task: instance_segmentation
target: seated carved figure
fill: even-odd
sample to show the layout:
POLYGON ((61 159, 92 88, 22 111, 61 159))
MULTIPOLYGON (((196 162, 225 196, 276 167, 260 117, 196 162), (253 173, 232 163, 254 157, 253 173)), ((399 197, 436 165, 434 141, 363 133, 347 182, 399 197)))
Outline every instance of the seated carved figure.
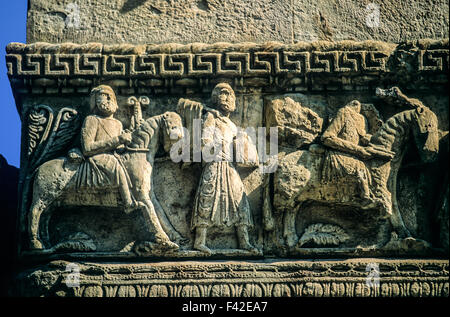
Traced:
POLYGON ((299 150, 287 154, 279 164, 274 176, 274 207, 285 214, 283 221, 283 234, 289 247, 296 247, 298 240, 295 227, 297 214, 307 202, 317 202, 325 204, 338 204, 360 209, 374 209, 379 211, 380 217, 388 218, 394 231, 401 239, 410 238, 411 234, 404 223, 397 201, 397 176, 405 153, 411 145, 415 145, 422 162, 431 162, 436 159, 439 148, 439 133, 437 116, 419 100, 405 96, 396 86, 390 89, 377 89, 376 94, 381 100, 398 105, 400 111, 384 122, 373 135, 367 134, 364 124, 364 118, 360 113, 360 104, 357 100, 351 102, 339 110, 336 117, 323 134, 321 139, 324 145, 329 148, 325 155, 320 151, 314 150, 318 145, 310 146, 309 151, 299 150))
POLYGON ((93 89, 91 93, 96 114, 87 116, 83 124, 81 132, 81 147, 85 160, 81 165, 76 176, 78 188, 100 188, 113 185, 118 186, 126 212, 136 208, 138 204, 132 196, 130 191, 131 183, 127 170, 126 170, 120 157, 114 150, 123 148, 125 144, 130 144, 132 139, 131 131, 123 131, 121 122, 113 117, 117 109, 117 104, 114 93, 110 87, 102 85, 93 89))
POLYGON ((361 104, 358 100, 353 100, 337 112, 337 114, 321 137, 323 143, 330 148, 327 152, 323 166, 322 177, 325 182, 329 182, 341 178, 356 177, 360 188, 360 197, 364 204, 368 204, 372 201, 373 197, 370 190, 371 178, 370 172, 366 165, 365 161, 375 157, 391 159, 395 154, 385 149, 376 149, 370 142, 371 135, 367 133, 367 125, 366 120, 361 113, 361 104))

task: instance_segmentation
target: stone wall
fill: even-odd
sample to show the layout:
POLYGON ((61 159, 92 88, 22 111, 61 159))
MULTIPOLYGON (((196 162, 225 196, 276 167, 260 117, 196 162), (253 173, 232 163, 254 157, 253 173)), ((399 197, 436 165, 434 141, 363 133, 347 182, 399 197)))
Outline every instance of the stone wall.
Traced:
POLYGON ((109 44, 125 43, 138 44, 177 42, 175 43, 256 42, 278 41, 289 44, 304 41, 331 40, 335 41, 348 40, 362 41, 367 40, 378 40, 395 43, 416 39, 441 39, 449 36, 449 0, 402 0, 364 1, 346 0, 342 1, 282 0, 263 0, 251 1, 229 0, 225 1, 211 0, 112 0, 107 2, 79 0, 29 0, 30 5, 28 13, 27 43, 42 42, 58 43, 67 42, 81 43, 98 42, 109 44))

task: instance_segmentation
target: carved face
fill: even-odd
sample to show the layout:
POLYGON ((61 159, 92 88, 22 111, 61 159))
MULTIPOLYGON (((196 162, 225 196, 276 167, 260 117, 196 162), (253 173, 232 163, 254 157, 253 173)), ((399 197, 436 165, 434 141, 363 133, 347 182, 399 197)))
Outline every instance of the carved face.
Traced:
POLYGON ((110 115, 115 113, 117 109, 117 104, 114 103, 109 93, 102 91, 101 91, 97 93, 96 98, 96 102, 97 108, 100 113, 104 115, 110 115))
POLYGON ((228 84, 223 83, 218 85, 213 89, 212 96, 212 100, 215 107, 225 113, 229 113, 234 112, 236 108, 235 101, 235 97, 234 93, 232 89, 228 84))
POLYGON ((354 110, 355 111, 358 113, 360 113, 361 109, 361 104, 358 100, 355 100, 351 101, 351 102, 347 104, 347 106, 351 106, 354 110))
POLYGON ((114 91, 110 86, 105 85, 101 85, 92 89, 91 94, 90 101, 91 111, 97 111, 100 115, 105 116, 109 116, 113 114, 117 111, 118 107, 114 91))
POLYGON ((180 140, 184 137, 182 119, 177 113, 173 112, 166 112, 163 116, 164 127, 163 136, 164 149, 168 154, 173 144, 180 140))
POLYGON ((423 162, 431 162, 435 160, 437 156, 439 149, 439 138, 438 121, 436 116, 428 107, 423 106, 417 108, 414 115, 416 119, 417 125, 413 129, 414 138, 419 151, 420 156, 423 162))

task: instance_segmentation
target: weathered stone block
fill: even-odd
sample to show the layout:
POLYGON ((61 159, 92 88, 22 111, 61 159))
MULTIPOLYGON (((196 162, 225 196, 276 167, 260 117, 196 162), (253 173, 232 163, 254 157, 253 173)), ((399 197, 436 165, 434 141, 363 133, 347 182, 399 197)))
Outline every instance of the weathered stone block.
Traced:
POLYGON ((434 9, 422 2, 365 4, 348 1, 313 3, 309 1, 132 1, 35 1, 30 1, 28 16, 28 44, 10 43, 5 61, 23 125, 19 201, 19 256, 24 269, 18 275, 14 294, 28 296, 132 297, 282 296, 343 297, 448 296, 448 141, 448 76, 449 62, 447 1, 433 1, 434 9))

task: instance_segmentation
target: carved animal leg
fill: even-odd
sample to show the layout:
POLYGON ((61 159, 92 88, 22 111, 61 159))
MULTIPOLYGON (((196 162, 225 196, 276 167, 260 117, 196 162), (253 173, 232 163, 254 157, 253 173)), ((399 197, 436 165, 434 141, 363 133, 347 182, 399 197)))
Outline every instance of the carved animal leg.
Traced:
POLYGON ((404 223, 400 211, 396 202, 394 198, 394 202, 392 206, 392 214, 390 220, 392 225, 394 229, 398 234, 400 238, 404 238, 411 237, 411 234, 404 223))
POLYGON ((178 243, 185 244, 189 242, 189 239, 185 238, 184 239, 181 235, 174 227, 171 223, 163 209, 163 208, 156 197, 152 189, 151 193, 150 191, 151 196, 151 200, 154 204, 155 211, 157 215, 161 225, 165 232, 171 237, 172 241, 176 241, 178 243))
POLYGON ((30 249, 35 250, 40 249, 44 249, 44 246, 39 236, 39 228, 41 217, 42 212, 46 209, 46 204, 41 200, 33 201, 32 207, 30 213, 28 214, 29 232, 30 246, 29 244, 30 249))
POLYGON ((265 174, 264 178, 264 182, 263 186, 264 190, 263 197, 263 218, 264 230, 269 231, 273 231, 275 227, 275 225, 273 217, 272 202, 271 203, 269 184, 270 184, 271 178, 270 174, 265 174))
POLYGON ((255 247, 250 244, 249 239, 248 230, 247 226, 241 225, 242 226, 237 226, 236 230, 238 238, 240 248, 246 250, 253 252, 258 252, 258 251, 255 247))
POLYGON ((366 201, 370 201, 370 191, 369 187, 368 182, 363 172, 359 171, 358 172, 358 185, 361 192, 360 195, 361 199, 365 200, 366 201))
POLYGON ((119 191, 125 207, 125 212, 128 213, 135 209, 139 207, 138 205, 133 199, 129 190, 125 174, 122 170, 119 170, 118 176, 119 184, 119 191))
POLYGON ((196 232, 194 244, 193 248, 202 252, 209 254, 213 253, 212 252, 206 245, 207 227, 197 227, 196 230, 196 232))
POLYGON ((296 233, 295 223, 297 212, 300 208, 300 206, 298 206, 293 209, 289 209, 286 213, 284 217, 284 237, 288 247, 293 247, 297 244, 298 240, 298 237, 296 233))
POLYGON ((392 203, 392 201, 389 197, 387 193, 381 203, 384 218, 388 218, 393 228, 393 231, 397 232, 398 236, 402 238, 410 237, 411 235, 409 231, 406 227, 402 219, 400 212, 396 203, 392 203))
POLYGON ((144 217, 148 230, 155 235, 155 239, 157 243, 165 246, 171 249, 178 249, 179 247, 177 244, 172 242, 162 228, 160 224, 153 205, 150 200, 145 200, 145 208, 142 208, 144 217))
POLYGON ((33 183, 33 198, 28 216, 28 232, 30 240, 30 249, 41 249, 45 247, 44 245, 49 243, 48 234, 48 222, 50 215, 46 211, 62 194, 72 179, 77 169, 74 165, 67 164, 67 159, 55 159, 42 164, 37 170, 33 183), (39 229, 41 222, 43 225, 44 236, 39 237, 39 229), (46 212, 45 219, 41 219, 42 213, 46 212))

